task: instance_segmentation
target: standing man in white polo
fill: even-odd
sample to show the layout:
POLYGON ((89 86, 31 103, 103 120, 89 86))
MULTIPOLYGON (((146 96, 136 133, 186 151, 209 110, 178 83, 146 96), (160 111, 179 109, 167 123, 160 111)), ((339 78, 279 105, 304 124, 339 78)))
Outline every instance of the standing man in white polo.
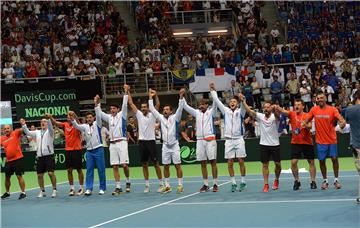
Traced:
POLYGON ((128 147, 126 127, 127 113, 128 96, 127 94, 130 88, 128 85, 124 85, 124 93, 122 107, 120 111, 118 105, 114 104, 110 104, 110 110, 111 114, 106 114, 101 110, 100 101, 100 97, 97 96, 95 102, 95 111, 97 116, 101 116, 101 119, 109 124, 109 129, 110 145, 109 149, 110 153, 110 163, 113 168, 114 177, 116 186, 114 191, 111 195, 119 195, 122 191, 120 180, 119 165, 123 167, 126 180, 126 192, 130 192, 130 185, 131 187, 129 176, 129 162, 128 147))
MULTIPOLYGON (((163 188, 163 184, 162 175, 157 155, 155 137, 155 129, 156 117, 149 111, 149 107, 147 102, 143 102, 141 105, 141 111, 137 109, 137 108, 133 101, 129 91, 128 93, 128 99, 129 105, 136 116, 138 122, 139 134, 139 149, 141 162, 143 167, 143 171, 145 182, 145 186, 144 193, 149 193, 150 191, 149 177, 148 162, 151 161, 154 166, 159 182, 159 187, 157 192, 161 193, 163 188)), ((158 96, 155 96, 156 103, 155 107, 157 111, 159 108, 159 100, 158 96)))
POLYGON ((47 172, 51 181, 53 189, 52 198, 56 197, 57 195, 56 183, 55 168, 54 145, 53 146, 54 136, 54 131, 52 123, 50 119, 50 114, 46 113, 45 115, 46 119, 42 119, 40 123, 41 123, 41 130, 29 131, 29 130, 24 119, 20 119, 20 123, 22 127, 23 131, 26 135, 31 137, 36 140, 37 144, 37 152, 36 157, 38 158, 37 167, 37 172, 38 182, 40 189, 40 191, 37 197, 41 198, 46 196, 44 182, 44 173, 47 172))
POLYGON ((264 182, 263 192, 269 192, 269 185, 268 181, 269 177, 269 162, 271 157, 275 164, 275 178, 272 189, 277 191, 279 187, 279 179, 281 171, 281 165, 280 146, 279 135, 278 131, 280 120, 280 113, 277 105, 272 105, 271 102, 267 101, 263 104, 263 113, 256 112, 250 109, 245 100, 243 96, 239 98, 243 101, 243 104, 249 115, 256 118, 256 121, 258 121, 260 126, 260 147, 262 167, 264 182))

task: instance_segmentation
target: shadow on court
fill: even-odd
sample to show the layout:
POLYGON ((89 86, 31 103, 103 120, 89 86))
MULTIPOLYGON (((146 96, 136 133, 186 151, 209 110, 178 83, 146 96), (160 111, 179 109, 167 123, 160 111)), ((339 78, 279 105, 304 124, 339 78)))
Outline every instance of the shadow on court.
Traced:
MULTIPOLYGON (((325 191, 320 189, 321 181, 319 172, 317 181, 318 190, 310 190, 308 174, 302 174, 302 190, 295 192, 292 189, 293 180, 291 174, 282 174, 280 181, 280 190, 267 193, 261 193, 263 184, 261 175, 247 175, 247 189, 243 192, 231 192, 227 176, 219 178, 220 189, 219 193, 197 193, 203 182, 200 177, 184 178, 184 185, 185 190, 183 194, 176 194, 177 179, 172 179, 173 192, 166 194, 157 193, 158 182, 153 180, 150 187, 152 191, 148 194, 143 194, 144 184, 143 180, 133 180, 132 193, 124 193, 118 197, 110 196, 114 186, 112 181, 108 182, 106 195, 100 196, 96 186, 91 197, 79 196, 67 197, 68 187, 67 183, 58 186, 59 196, 53 200, 50 196, 51 189, 47 188, 47 198, 37 199, 38 189, 28 191, 28 198, 21 201, 17 200, 17 194, 12 194, 11 198, 2 201, 2 227, 89 227, 93 226, 118 227, 130 227, 134 226, 143 227, 201 227, 205 226, 222 227, 317 227, 359 227, 360 221, 360 205, 355 204, 358 182, 358 174, 354 171, 341 173, 340 178, 343 188, 339 190, 335 190, 332 184, 333 178, 329 176, 330 188, 325 191)), ((273 181, 273 175, 269 180, 273 181)))

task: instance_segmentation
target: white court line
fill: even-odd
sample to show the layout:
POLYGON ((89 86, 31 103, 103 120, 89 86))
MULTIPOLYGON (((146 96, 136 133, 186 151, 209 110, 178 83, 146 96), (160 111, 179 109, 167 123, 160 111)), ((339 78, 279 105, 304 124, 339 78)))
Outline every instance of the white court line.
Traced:
POLYGON ((175 205, 211 205, 230 204, 263 204, 282 203, 302 203, 321 202, 337 202, 354 201, 355 203, 355 199, 353 197, 352 199, 348 198, 346 199, 323 199, 303 200, 290 200, 270 201, 240 201, 220 202, 199 202, 179 203, 172 203, 166 204, 170 206, 175 205))
MULTIPOLYGON (((202 180, 184 180, 183 183, 201 183, 204 181, 202 180)), ((264 179, 262 178, 246 178, 246 181, 261 181, 264 179)), ((358 177, 358 175, 344 175, 339 177, 342 178, 347 178, 358 177)), ((292 177, 280 177, 280 181, 283 180, 291 180, 294 178, 292 177)), ((145 185, 145 183, 143 182, 134 182, 130 184, 133 185, 145 185)), ((36 187, 32 188, 26 189, 26 191, 30 191, 34 190, 39 189, 39 187, 36 187)), ((68 183, 68 181, 64 181, 66 182, 60 182, 56 184, 59 185, 60 185, 68 183)), ((150 184, 158 184, 158 180, 157 180, 153 182, 150 182, 150 184)), ((108 186, 113 186, 116 184, 112 183, 107 183, 108 186)), ((226 182, 229 180, 219 180, 219 182, 226 182)), ((178 182, 174 180, 175 181, 171 181, 168 183, 178 183, 178 182)), ((46 185, 45 188, 47 187, 51 187, 53 185, 49 184, 51 185, 46 185)), ((143 180, 140 178, 132 179, 135 180, 143 180)), ((11 192, 14 193, 19 193, 22 191, 17 191, 15 192, 11 192)), ((246 176, 256 175, 260 175, 258 174, 253 174, 249 175, 246 176)), ((299 176, 303 178, 307 178, 307 176, 305 177, 299 176)), ((327 177, 333 178, 333 176, 329 176, 327 177)), ((100 186, 95 184, 94 187, 98 186, 100 186)), ((223 177, 229 177, 227 176, 220 176, 223 177)), ((197 177, 201 178, 198 176, 197 176, 197 177)), ((110 181, 112 180, 107 180, 110 181)))
MULTIPOLYGON (((203 183, 203 180, 183 180, 183 183, 203 183)), ((248 181, 263 181, 263 178, 247 178, 245 179, 248 183, 248 181)), ((283 180, 292 180, 295 178, 291 177, 280 177, 280 181, 283 180)), ((341 176, 340 179, 343 178, 357 177, 360 175, 349 175, 345 176, 341 176)), ((135 183, 131 183, 131 185, 145 185, 145 182, 133 182, 135 183)), ((169 181, 170 184, 176 184, 179 182, 175 180, 172 181, 169 181)), ((156 181, 153 181, 149 183, 151 184, 157 184, 159 183, 157 179, 156 181)), ((115 184, 116 183, 112 183, 108 184, 107 182, 107 186, 114 186, 115 184)), ((226 182, 230 180, 228 180, 218 180, 218 182, 226 182)), ((303 179, 308 177, 302 177, 303 179)), ((332 178, 331 176, 328 177, 332 178)), ((209 180, 210 182, 212 181, 210 180, 209 180)), ((93 185, 96 186, 98 185, 93 185)), ((176 179, 175 177, 174 179, 176 179)))
MULTIPOLYGON (((200 194, 200 192, 196 192, 179 198, 164 202, 164 203, 159 204, 143 209, 126 215, 109 220, 102 223, 91 226, 88 228, 93 228, 98 227, 111 223, 115 221, 118 221, 134 215, 147 211, 154 209, 158 207, 172 203, 183 199, 188 198, 192 196, 200 194)), ((226 182, 218 185, 221 186, 230 183, 232 183, 230 181, 226 182)))

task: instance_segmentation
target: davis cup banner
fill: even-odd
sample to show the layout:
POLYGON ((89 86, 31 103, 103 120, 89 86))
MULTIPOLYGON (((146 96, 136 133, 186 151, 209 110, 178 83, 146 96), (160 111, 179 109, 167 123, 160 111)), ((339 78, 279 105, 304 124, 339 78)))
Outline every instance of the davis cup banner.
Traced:
POLYGON ((27 120, 38 120, 44 117, 45 113, 48 113, 52 115, 57 118, 66 118, 68 112, 71 110, 79 114, 79 104, 77 100, 75 90, 40 90, 36 91, 14 92, 17 118, 24 118, 27 120))

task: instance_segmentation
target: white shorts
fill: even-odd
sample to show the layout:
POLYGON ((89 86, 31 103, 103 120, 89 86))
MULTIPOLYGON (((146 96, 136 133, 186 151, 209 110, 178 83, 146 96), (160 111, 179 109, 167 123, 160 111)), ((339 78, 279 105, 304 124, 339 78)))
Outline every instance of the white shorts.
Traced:
POLYGON ((176 144, 170 145, 163 144, 162 149, 162 164, 167 165, 171 164, 171 162, 174 164, 181 164, 180 151, 179 143, 178 142, 174 143, 176 144))
POLYGON ((225 159, 241 158, 245 158, 246 156, 245 143, 243 138, 238 138, 240 139, 226 139, 225 144, 225 159))
POLYGON ((209 140, 211 141, 203 140, 197 140, 196 145, 196 153, 197 161, 216 160, 217 156, 217 145, 216 140, 209 140))
POLYGON ((129 164, 128 146, 128 142, 125 140, 114 143, 110 143, 109 152, 110 150, 110 164, 112 165, 129 164))
POLYGON ((263 79, 263 84, 262 88, 270 88, 271 83, 272 79, 263 79))

